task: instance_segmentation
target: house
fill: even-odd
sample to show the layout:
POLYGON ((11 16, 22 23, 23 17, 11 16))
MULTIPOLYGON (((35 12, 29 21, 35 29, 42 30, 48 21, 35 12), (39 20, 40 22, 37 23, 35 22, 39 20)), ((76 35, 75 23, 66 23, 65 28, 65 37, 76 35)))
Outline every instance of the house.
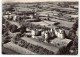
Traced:
POLYGON ((4 20, 5 19, 8 19, 9 17, 9 15, 3 15, 4 20))
POLYGON ((54 28, 55 35, 59 38, 63 39, 64 37, 65 39, 65 31, 62 29, 58 28, 54 28))
POLYGON ((45 31, 43 31, 41 32, 41 36, 45 39, 44 42, 47 43, 48 42, 50 38, 54 38, 55 35, 53 29, 45 31))
POLYGON ((31 30, 32 38, 35 38, 35 30, 31 30))
POLYGON ((50 41, 52 42, 49 42, 57 47, 61 48, 62 47, 66 47, 70 48, 72 45, 72 41, 69 39, 60 39, 56 38, 50 41))
POLYGON ((3 14, 3 18, 5 19, 9 19, 11 17, 11 13, 8 11, 4 13, 3 14))
POLYGON ((31 31, 32 37, 33 38, 36 36, 41 36, 41 30, 38 30, 36 29, 31 31))
POLYGON ((50 37, 50 35, 48 31, 46 31, 44 35, 45 40, 43 41, 46 43, 48 43, 49 40, 48 40, 50 37))
POLYGON ((35 14, 35 12, 30 11, 28 12, 24 12, 24 15, 26 15, 26 17, 30 17, 28 18, 33 19, 35 14))
POLYGON ((33 19, 35 14, 36 14, 32 9, 28 8, 21 8, 15 13, 18 15, 22 15, 20 16, 24 15, 26 19, 33 19))
POLYGON ((14 17, 13 15, 13 17, 14 22, 17 18, 16 14, 14 17))
POLYGON ((70 5, 71 8, 78 9, 78 5, 70 5))

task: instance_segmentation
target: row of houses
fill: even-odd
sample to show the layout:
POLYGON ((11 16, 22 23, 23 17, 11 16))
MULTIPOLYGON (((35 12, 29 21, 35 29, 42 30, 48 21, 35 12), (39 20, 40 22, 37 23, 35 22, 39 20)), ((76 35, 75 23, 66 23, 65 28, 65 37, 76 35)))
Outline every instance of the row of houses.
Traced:
POLYGON ((15 12, 17 13, 13 12, 15 13, 5 12, 7 13, 3 14, 3 16, 6 20, 7 19, 13 18, 13 20, 16 20, 18 16, 23 17, 23 16, 27 18, 25 19, 33 19, 36 14, 34 13, 36 12, 15 12))
POLYGON ((45 41, 46 43, 49 38, 53 38, 54 40, 55 37, 60 39, 64 39, 66 35, 65 32, 65 30, 59 28, 55 28, 50 30, 45 31, 39 30, 35 29, 37 30, 33 30, 31 31, 32 37, 32 38, 36 38, 34 37, 38 35, 41 36, 43 36, 41 37, 45 39, 45 41))
POLYGON ((49 30, 45 31, 39 30, 32 30, 31 34, 32 32, 32 38, 36 38, 37 35, 41 36, 41 38, 44 38, 44 42, 47 43, 49 43, 55 46, 60 48, 61 47, 65 46, 69 48, 71 47, 73 42, 72 41, 72 40, 66 38, 66 33, 64 32, 67 32, 63 29, 56 27, 58 28, 56 28, 49 30), (52 39, 51 40, 51 38, 52 38, 52 39))

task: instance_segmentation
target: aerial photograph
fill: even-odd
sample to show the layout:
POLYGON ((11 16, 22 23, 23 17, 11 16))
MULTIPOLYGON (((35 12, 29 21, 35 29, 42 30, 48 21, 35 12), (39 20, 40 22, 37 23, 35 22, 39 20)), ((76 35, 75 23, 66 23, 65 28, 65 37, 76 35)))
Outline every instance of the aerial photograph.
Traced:
POLYGON ((79 18, 78 13, 78 8, 79 10, 78 3, 79 5, 78 1, 48 1, 42 2, 44 1, 36 2, 37 1, 31 2, 32 1, 30 0, 30 2, 27 2, 27 0, 25 0, 25 1, 25 2, 21 2, 19 1, 24 1, 24 0, 14 0, 10 1, 11 0, 4 0, 6 1, 2 3, 2 38, 1 42, 2 52, 3 55, 7 54, 8 55, 77 55, 78 53, 78 16, 79 18), (17 2, 12 2, 15 1, 17 2))

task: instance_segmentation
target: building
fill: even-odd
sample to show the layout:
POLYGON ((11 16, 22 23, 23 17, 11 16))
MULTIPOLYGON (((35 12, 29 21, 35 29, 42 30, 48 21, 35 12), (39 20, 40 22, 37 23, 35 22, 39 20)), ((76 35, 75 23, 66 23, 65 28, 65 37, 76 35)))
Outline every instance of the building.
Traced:
POLYGON ((42 36, 45 40, 43 41, 46 43, 48 43, 50 38, 53 38, 53 40, 55 35, 53 29, 52 31, 50 30, 47 31, 42 31, 42 36))
POLYGON ((36 35, 35 30, 32 30, 31 32, 32 38, 35 38, 35 33, 36 35))
POLYGON ((22 12, 17 12, 17 16, 18 15, 24 16, 23 15, 28 19, 30 19, 34 18, 35 12, 31 12, 31 11, 28 12, 24 11, 20 11, 22 12))
POLYGON ((59 38, 63 39, 64 37, 65 39, 65 31, 62 29, 58 28, 54 28, 55 35, 59 38))
POLYGON ((3 17, 4 19, 8 19, 12 17, 10 12, 8 11, 4 13, 3 12, 3 17))
POLYGON ((46 31, 44 35, 45 40, 43 41, 46 43, 50 42, 49 41, 50 35, 48 31, 46 31))
POLYGON ((70 5, 71 8, 78 9, 78 5, 70 5))
POLYGON ((14 17, 13 15, 13 17, 14 22, 17 18, 16 14, 14 17))
POLYGON ((33 38, 36 36, 41 36, 41 30, 36 30, 38 29, 34 30, 31 31, 32 37, 33 38))
POLYGON ((55 46, 60 48, 61 47, 66 47, 70 48, 72 45, 72 41, 69 39, 60 39, 56 38, 52 40, 51 41, 50 43, 54 45, 55 45, 55 46))

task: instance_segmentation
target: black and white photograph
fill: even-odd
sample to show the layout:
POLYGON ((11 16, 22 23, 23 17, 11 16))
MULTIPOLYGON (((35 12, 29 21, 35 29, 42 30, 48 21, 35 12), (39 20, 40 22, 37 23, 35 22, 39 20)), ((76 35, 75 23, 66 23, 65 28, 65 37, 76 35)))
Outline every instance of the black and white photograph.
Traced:
POLYGON ((63 0, 64 1, 59 0, 55 1, 57 0, 50 0, 50 1, 48 0, 44 1, 44 0, 39 1, 35 0, 2 0, 2 36, 1 34, 2 40, 1 39, 2 54, 5 55, 78 55, 78 39, 79 39, 78 35, 79 25, 78 27, 79 16, 78 12, 79 8, 79 4, 78 0, 69 0, 71 1, 63 0))

